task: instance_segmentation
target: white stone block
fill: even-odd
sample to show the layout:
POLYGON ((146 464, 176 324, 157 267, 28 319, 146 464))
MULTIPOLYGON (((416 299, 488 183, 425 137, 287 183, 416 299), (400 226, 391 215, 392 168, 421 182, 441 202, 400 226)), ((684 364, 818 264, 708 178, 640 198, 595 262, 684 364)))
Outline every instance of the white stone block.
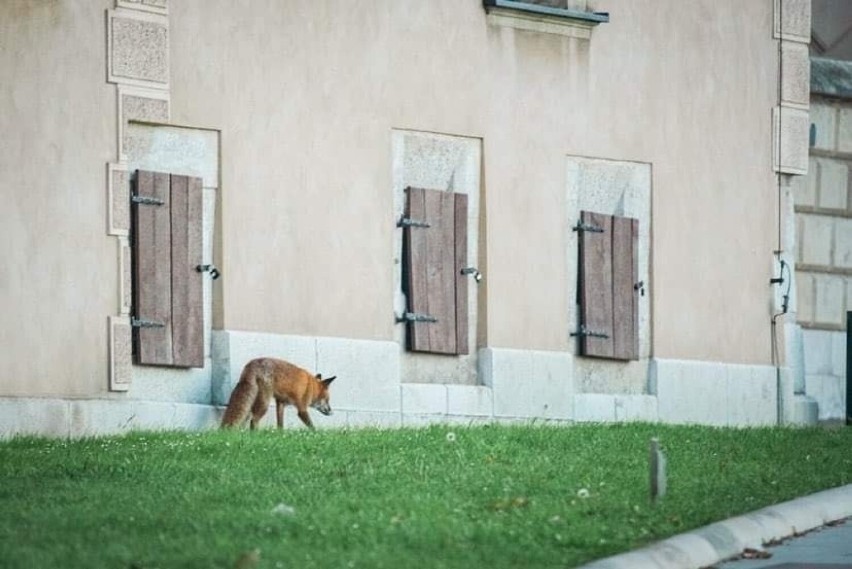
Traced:
POLYGON ((635 421, 648 422, 655 422, 659 421, 658 402, 657 396, 652 395, 615 395, 615 420, 621 422, 631 422, 635 421))
POLYGON ((773 111, 774 134, 773 139, 773 162, 775 170, 788 174, 807 174, 808 166, 808 147, 810 127, 808 111, 796 108, 784 107, 776 107, 773 111), (779 149, 780 151, 780 167, 779 164, 779 149))
POLYGON ((834 252, 833 265, 838 268, 848 269, 852 268, 852 218, 835 218, 834 252))
POLYGON ((837 150, 841 152, 848 153, 852 152, 852 108, 845 106, 839 108, 838 123, 837 150))
POLYGON ((798 214, 802 235, 801 259, 804 264, 819 266, 830 266, 831 262, 832 237, 833 227, 832 218, 820 215, 798 214))
POLYGON ((211 363, 210 359, 204 359, 204 368, 177 369, 161 367, 145 366, 134 366, 133 371, 133 380, 127 392, 127 399, 142 401, 151 401, 198 404, 207 405, 211 404, 211 363))
POLYGON ((814 319, 814 280, 811 274, 797 271, 796 277, 797 297, 796 301, 797 313, 797 321, 804 324, 812 323, 814 319))
POLYGON ((843 419, 845 415, 845 400, 846 394, 844 378, 832 375, 807 375, 806 379, 807 395, 815 400, 818 404, 819 416, 819 420, 843 419))
POLYGON ((492 389, 484 386, 447 385, 447 411, 448 415, 468 416, 489 417, 493 416, 493 396, 492 389))
POLYGON ((773 425, 777 424, 778 409, 777 390, 777 378, 775 368, 770 366, 726 365, 727 379, 727 402, 725 406, 727 413, 726 425, 731 426, 738 426, 773 425))
POLYGON ((833 371, 833 361, 832 352, 833 344, 831 332, 825 330, 805 329, 802 334, 805 362, 804 368, 806 376, 815 375, 831 375, 833 371))
POLYGON ((616 396, 609 394, 575 394, 574 399, 574 420, 578 422, 614 422, 617 420, 616 413, 616 396))
POLYGON ((399 373, 399 346, 393 342, 358 340, 320 337, 316 341, 316 371, 326 377, 334 375, 338 377, 332 385, 332 400, 338 408, 354 411, 398 412, 400 408, 399 373))
POLYGON ((784 41, 782 45, 782 100, 786 103, 790 103, 807 106, 810 98, 810 68, 809 51, 807 43, 790 42, 784 41))
POLYGON ((656 359, 654 369, 660 421, 669 423, 690 424, 725 425, 727 421, 727 413, 725 409, 727 402, 727 373, 723 364, 682 360, 666 360, 656 359))
POLYGON ((849 169, 847 163, 842 161, 831 159, 819 159, 820 176, 819 177, 819 208, 826 209, 844 210, 847 208, 849 169))
POLYGON ((71 418, 70 407, 68 401, 56 399, 12 398, 0 398, 0 439, 19 434, 24 434, 57 437, 66 437, 70 435, 71 418))
POLYGON ((493 389, 494 415, 500 417, 570 418, 572 404, 571 399, 573 389, 572 378, 571 355, 566 353, 518 350, 497 348, 486 348, 480 351, 480 373, 486 386, 493 389))
POLYGON ((822 150, 834 151, 837 144, 837 127, 838 115, 837 108, 830 104, 816 102, 811 104, 809 112, 810 113, 811 122, 815 125, 816 133, 814 148, 822 150))
POLYGON ((401 408, 404 415, 412 414, 423 415, 431 414, 438 415, 447 415, 447 386, 442 384, 417 384, 403 383, 401 387, 402 404, 401 408))
POLYGON ((791 176, 790 183, 795 206, 804 207, 815 207, 817 203, 817 191, 819 175, 819 164, 816 158, 810 156, 809 161, 808 175, 804 176, 791 176))
POLYGON ((570 419, 573 408, 573 355, 566 353, 560 352, 532 351, 533 381, 531 403, 540 410, 534 417, 544 419, 570 419))
POLYGON ((846 337, 847 331, 839 331, 837 332, 829 332, 832 343, 831 353, 832 361, 832 374, 842 378, 846 377, 847 362, 846 337))
POLYGON ((800 324, 792 321, 785 321, 784 325, 785 341, 786 362, 790 372, 793 393, 799 394, 804 393, 805 357, 804 353, 803 330, 800 324))
POLYGON ((806 44, 810 42, 811 26, 811 0, 774 0, 774 37, 806 44))
POLYGON ((845 310, 844 289, 845 281, 844 277, 840 276, 821 274, 814 275, 815 283, 815 309, 814 319, 816 323, 831 326, 841 326, 845 324, 846 317, 845 310))

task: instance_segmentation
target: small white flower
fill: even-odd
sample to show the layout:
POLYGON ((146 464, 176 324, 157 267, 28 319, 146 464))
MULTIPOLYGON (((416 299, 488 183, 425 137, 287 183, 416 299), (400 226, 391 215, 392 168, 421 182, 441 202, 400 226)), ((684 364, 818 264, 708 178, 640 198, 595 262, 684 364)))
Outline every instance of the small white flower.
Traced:
POLYGON ((281 515, 290 516, 295 514, 295 510, 293 507, 283 503, 279 503, 272 509, 271 513, 281 515))
POLYGON ((456 436, 454 432, 448 432, 446 436, 446 441, 452 443, 456 441, 456 436))
POLYGON ((581 488, 581 489, 577 491, 577 497, 580 498, 584 499, 589 498, 590 494, 589 490, 585 488, 581 488))

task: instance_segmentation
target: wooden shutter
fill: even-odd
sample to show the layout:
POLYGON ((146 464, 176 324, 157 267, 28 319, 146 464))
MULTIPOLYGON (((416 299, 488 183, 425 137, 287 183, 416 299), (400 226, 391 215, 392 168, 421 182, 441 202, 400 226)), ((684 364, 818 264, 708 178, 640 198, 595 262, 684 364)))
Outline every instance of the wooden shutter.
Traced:
POLYGON ((461 274, 461 269, 466 266, 467 234, 467 195, 416 188, 408 188, 406 218, 420 223, 404 227, 405 284, 409 314, 433 318, 436 322, 408 321, 408 348, 413 351, 449 354, 468 354, 467 289, 467 277, 461 274))
POLYGON ((202 274, 195 269, 201 264, 202 200, 201 179, 139 170, 136 176, 136 190, 133 199, 133 247, 134 335, 136 362, 140 364, 185 367, 203 367, 203 331, 202 274))
POLYGON ((638 220, 583 211, 581 215, 580 234, 580 281, 579 290, 580 312, 580 355, 626 360, 638 359, 638 306, 637 291, 634 287, 638 280, 638 220))

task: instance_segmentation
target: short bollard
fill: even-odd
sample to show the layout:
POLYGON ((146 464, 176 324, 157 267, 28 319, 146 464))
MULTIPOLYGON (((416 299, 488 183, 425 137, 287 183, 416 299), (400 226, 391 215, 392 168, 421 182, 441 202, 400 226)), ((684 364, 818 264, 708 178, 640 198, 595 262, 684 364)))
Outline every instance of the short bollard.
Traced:
POLYGON ((665 496, 667 488, 666 467, 666 458, 659 446, 659 442, 657 438, 652 438, 650 442, 649 451, 650 481, 650 498, 653 505, 660 499, 665 496))

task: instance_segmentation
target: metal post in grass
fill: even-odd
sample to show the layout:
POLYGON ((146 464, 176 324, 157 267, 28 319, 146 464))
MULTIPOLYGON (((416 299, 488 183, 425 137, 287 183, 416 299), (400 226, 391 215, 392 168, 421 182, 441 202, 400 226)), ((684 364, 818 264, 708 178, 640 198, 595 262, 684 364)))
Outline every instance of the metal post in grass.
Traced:
POLYGON ((847 311, 846 342, 846 399, 845 414, 846 420, 845 422, 847 426, 852 426, 852 311, 847 311))
POLYGON ((650 494, 651 502, 655 503, 665 495, 667 487, 666 460, 665 456, 659 446, 659 442, 657 438, 650 439, 649 452, 650 480, 650 494))

